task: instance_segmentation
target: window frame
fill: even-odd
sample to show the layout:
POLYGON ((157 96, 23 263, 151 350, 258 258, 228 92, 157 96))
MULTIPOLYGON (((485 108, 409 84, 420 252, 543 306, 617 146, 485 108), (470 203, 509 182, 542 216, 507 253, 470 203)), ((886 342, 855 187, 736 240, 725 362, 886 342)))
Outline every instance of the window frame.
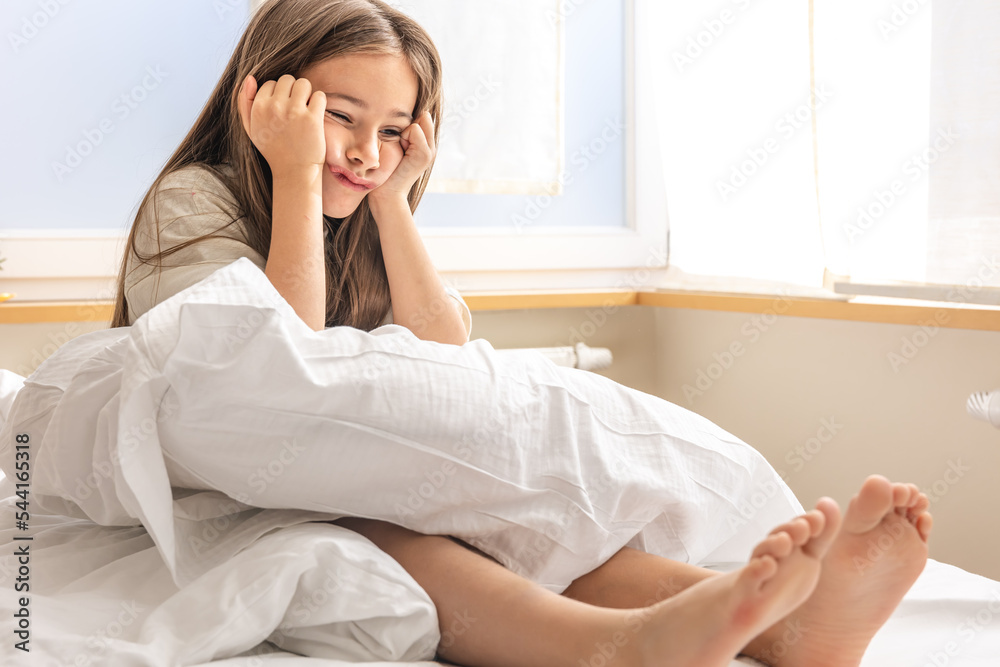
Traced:
POLYGON ((653 95, 645 93, 649 86, 636 86, 637 82, 651 79, 648 73, 653 64, 637 57, 646 50, 642 40, 649 37, 637 28, 642 13, 640 0, 625 0, 625 77, 625 226, 533 226, 516 232, 511 228, 466 228, 421 226, 420 231, 429 253, 440 271, 468 274, 513 271, 575 271, 593 269, 666 268, 667 262, 669 226, 658 141, 636 142, 636 136, 655 136, 655 120, 653 112, 653 95))

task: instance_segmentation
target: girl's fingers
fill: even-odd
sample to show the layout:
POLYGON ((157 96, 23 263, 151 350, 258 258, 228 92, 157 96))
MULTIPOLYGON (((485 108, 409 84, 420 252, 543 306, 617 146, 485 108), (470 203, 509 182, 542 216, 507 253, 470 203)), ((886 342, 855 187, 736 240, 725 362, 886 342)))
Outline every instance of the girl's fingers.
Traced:
POLYGON ((296 81, 295 77, 289 74, 285 74, 279 78, 274 89, 273 95, 280 100, 290 98, 293 85, 296 81))
POLYGON ((246 78, 238 96, 238 108, 243 126, 255 146, 274 171, 290 166, 322 164, 325 158, 324 116, 326 104, 325 94, 319 91, 313 96, 312 83, 307 79, 300 79, 286 74, 275 80, 267 80, 258 86, 251 76, 246 78))
POLYGON ((403 132, 400 137, 400 142, 405 156, 411 154, 411 150, 417 138, 417 135, 420 131, 419 125, 412 123, 403 132))
POLYGON ((417 122, 412 124, 408 129, 408 141, 409 145, 403 152, 410 153, 409 149, 416 143, 418 150, 430 152, 430 147, 428 139, 428 134, 423 125, 421 117, 417 122))
POLYGON ((259 87, 256 97, 259 98, 268 98, 274 96, 276 82, 272 80, 268 80, 263 84, 259 87))
POLYGON ((290 91, 290 95, 293 106, 304 105, 308 104, 312 94, 312 87, 311 82, 307 79, 301 78, 294 81, 290 91))
POLYGON ((308 103, 309 112, 314 115, 319 116, 321 121, 325 113, 327 101, 325 93, 322 91, 316 91, 311 96, 308 103))
POLYGON ((424 111, 418 120, 423 132, 427 144, 432 154, 435 150, 434 143, 434 133, 433 122, 429 111, 424 111))

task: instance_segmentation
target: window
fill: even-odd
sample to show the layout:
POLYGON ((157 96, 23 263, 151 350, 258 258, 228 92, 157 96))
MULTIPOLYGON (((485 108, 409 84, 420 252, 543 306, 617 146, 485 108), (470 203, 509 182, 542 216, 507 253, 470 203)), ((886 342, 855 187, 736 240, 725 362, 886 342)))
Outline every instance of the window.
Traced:
POLYGON ((671 269, 688 274, 831 288, 847 294, 878 294, 1000 303, 983 285, 1000 285, 1000 215, 996 214, 1000 175, 1000 94, 1000 55, 993 46, 1000 15, 994 3, 938 3, 931 12, 931 2, 875 3, 858 0, 777 1, 733 0, 712 6, 639 0, 639 8, 662 37, 650 56, 657 75, 638 84, 656 88, 671 228, 671 269), (978 285, 974 298, 952 287, 978 285))
MULTIPOLYGON (((221 0, 209 3, 135 3, 113 0, 96 5, 53 3, 51 12, 32 0, 5 3, 0 15, 13 55, 0 65, 11 90, 24 91, 21 103, 0 109, 0 123, 18 128, 0 175, 8 205, 0 223, 0 245, 6 258, 3 277, 20 298, 99 298, 113 280, 135 208, 164 163, 192 125, 222 71, 250 15, 250 0, 221 0)), ((511 275, 520 287, 609 286, 630 267, 662 267, 666 261, 667 223, 655 123, 649 116, 648 89, 633 90, 634 76, 644 76, 633 54, 643 45, 633 30, 633 0, 601 1, 521 0, 543 7, 544 21, 563 26, 564 146, 561 194, 463 194, 427 192, 415 218, 439 271, 464 276, 456 284, 460 289, 507 286, 511 275), (474 275, 489 275, 485 283, 471 280, 474 275)), ((452 112, 461 114, 467 99, 452 100, 452 112)), ((499 145, 488 148, 517 154, 517 146, 499 145)))

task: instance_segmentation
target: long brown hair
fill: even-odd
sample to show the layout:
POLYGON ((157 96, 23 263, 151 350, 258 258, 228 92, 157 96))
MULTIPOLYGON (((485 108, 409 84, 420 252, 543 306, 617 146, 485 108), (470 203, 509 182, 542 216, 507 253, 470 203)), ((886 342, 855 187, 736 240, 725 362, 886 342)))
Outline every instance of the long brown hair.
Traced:
MULTIPOLYGON (((136 247, 137 221, 155 200, 154 195, 165 176, 195 162, 208 166, 230 190, 243 224, 248 245, 266 259, 270 248, 272 205, 271 171, 263 155, 257 150, 243 128, 237 105, 240 85, 249 73, 260 83, 288 74, 297 75, 312 65, 333 57, 359 53, 396 54, 406 57, 419 83, 413 118, 428 110, 434 122, 435 146, 439 137, 443 99, 440 57, 428 33, 413 20, 380 0, 268 0, 255 13, 231 58, 222 77, 191 130, 168 161, 139 205, 123 255, 111 328, 130 325, 125 290, 125 280, 130 251, 141 263, 162 265, 162 258, 218 232, 199 237, 157 254, 141 257, 136 247), (219 169, 211 167, 227 163, 232 167, 232 179, 219 169)), ((390 306, 390 292, 377 228, 366 198, 339 226, 325 247, 327 277, 326 326, 346 325, 368 330, 379 326, 390 306)), ((415 211, 430 177, 433 162, 407 194, 411 211, 415 211)))

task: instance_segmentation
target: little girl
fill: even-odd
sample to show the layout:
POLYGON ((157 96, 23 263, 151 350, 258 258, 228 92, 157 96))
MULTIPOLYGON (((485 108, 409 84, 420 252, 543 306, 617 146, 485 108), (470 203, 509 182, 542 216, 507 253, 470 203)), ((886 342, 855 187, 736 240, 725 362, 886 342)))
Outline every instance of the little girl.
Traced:
MULTIPOLYGON (((255 14, 202 114, 143 199, 127 242, 112 327, 129 326, 148 309, 241 257, 254 261, 303 321, 315 330, 343 325, 369 330, 390 322, 409 328, 419 339, 461 345, 470 340, 471 316, 459 293, 443 286, 424 247, 412 216, 427 185, 436 152, 442 108, 441 63, 431 39, 418 24, 379 0, 270 0, 255 14)), ((350 518, 335 522, 362 534, 398 561, 426 591, 437 606, 441 630, 440 657, 459 664, 505 667, 589 665, 723 667, 737 654, 751 655, 772 665, 858 665, 867 645, 923 568, 931 522, 927 498, 915 487, 874 476, 867 480, 842 518, 836 502, 822 498, 814 510, 774 529, 755 549, 748 565, 725 575, 626 547, 558 595, 501 566, 498 562, 452 537, 418 534, 388 522, 350 518), (870 540, 892 527, 894 556, 871 563, 863 581, 853 559, 864 555, 870 540)))

